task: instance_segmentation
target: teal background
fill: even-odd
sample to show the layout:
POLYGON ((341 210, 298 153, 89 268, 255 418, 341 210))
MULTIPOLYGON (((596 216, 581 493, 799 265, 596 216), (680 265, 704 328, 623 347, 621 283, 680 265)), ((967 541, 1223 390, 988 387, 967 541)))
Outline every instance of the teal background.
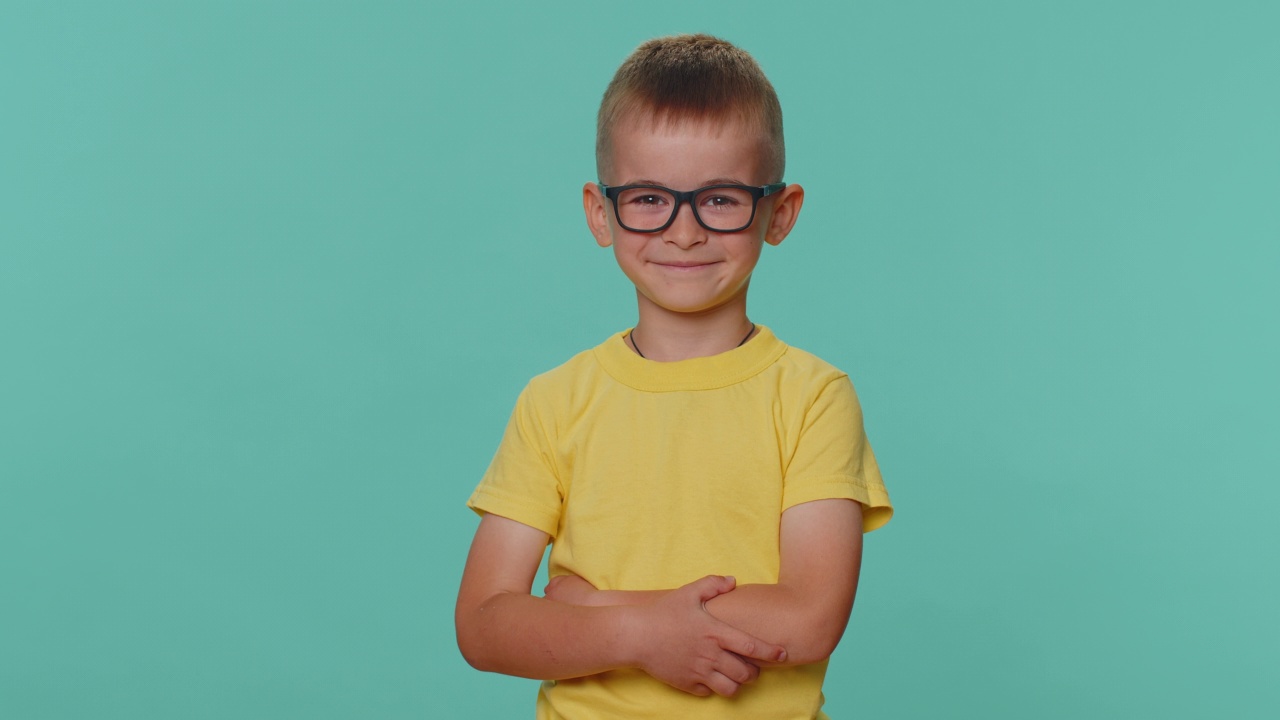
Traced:
POLYGON ((787 117, 788 177, 809 191, 801 223, 784 245, 766 252, 752 287, 751 318, 852 373, 898 515, 869 538, 857 608, 828 676, 828 710, 834 718, 1264 718, 1280 708, 1276 554, 1280 229, 1280 6, 1270 2, 872 2, 560 4, 412 3, 5 3, 0 11, 0 718, 290 718, 531 717, 535 683, 470 670, 453 644, 452 603, 475 518, 465 507, 524 381, 635 321, 634 297, 608 252, 595 248, 580 214, 580 184, 593 178, 593 112, 614 68, 639 41, 671 32, 712 31, 752 51, 778 88, 787 117))

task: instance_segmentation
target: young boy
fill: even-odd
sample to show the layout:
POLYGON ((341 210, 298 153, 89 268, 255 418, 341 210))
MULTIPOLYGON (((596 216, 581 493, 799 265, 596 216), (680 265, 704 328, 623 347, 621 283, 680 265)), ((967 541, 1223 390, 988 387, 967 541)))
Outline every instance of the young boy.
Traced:
POLYGON ((477 669, 544 680, 537 701, 537 718, 823 718, 821 688, 829 657, 848 623, 859 571, 862 533, 883 525, 892 513, 848 376, 814 356, 786 345, 746 315, 747 286, 764 244, 781 244, 796 222, 805 195, 799 185, 785 184, 781 111, 773 88, 749 54, 723 41, 699 34, 656 39, 642 45, 623 63, 604 95, 598 118, 597 159, 599 179, 582 190, 588 226, 600 246, 613 248, 618 264, 637 290, 638 323, 530 382, 519 398, 496 456, 468 505, 482 515, 464 573, 455 614, 459 647, 477 669), (543 598, 531 595, 532 580, 549 541, 551 581, 543 598))

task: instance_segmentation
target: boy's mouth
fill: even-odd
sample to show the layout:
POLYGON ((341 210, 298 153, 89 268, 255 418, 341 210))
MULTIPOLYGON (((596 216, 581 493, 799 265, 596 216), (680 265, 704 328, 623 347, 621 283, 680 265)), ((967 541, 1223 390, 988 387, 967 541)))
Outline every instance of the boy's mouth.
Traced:
POLYGON ((676 269, 695 269, 709 266, 715 264, 714 260, 702 262, 694 261, 676 261, 666 262, 656 261, 653 263, 661 266, 676 269))

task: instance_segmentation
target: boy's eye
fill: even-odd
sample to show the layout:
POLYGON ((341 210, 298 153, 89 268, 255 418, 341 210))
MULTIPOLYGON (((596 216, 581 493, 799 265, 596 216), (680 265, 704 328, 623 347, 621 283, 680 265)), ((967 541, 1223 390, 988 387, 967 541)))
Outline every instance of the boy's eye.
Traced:
POLYGON ((635 209, 647 209, 664 207, 668 206, 675 200, 668 194, 650 189, 637 188, 624 192, 619 198, 619 203, 635 209))
POLYGON ((740 199, 727 195, 717 194, 708 196, 703 198, 703 204, 707 206, 716 207, 731 207, 740 204, 740 199))
POLYGON ((707 192, 698 197, 698 206, 701 212, 713 213, 726 218, 730 216, 736 217, 743 212, 750 212, 752 205, 752 198, 750 193, 736 188, 718 188, 707 192))

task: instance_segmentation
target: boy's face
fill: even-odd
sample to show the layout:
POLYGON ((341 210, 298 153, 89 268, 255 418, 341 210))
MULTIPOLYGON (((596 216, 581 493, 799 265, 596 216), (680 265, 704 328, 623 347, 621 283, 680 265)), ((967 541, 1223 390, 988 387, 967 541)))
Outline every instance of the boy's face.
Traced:
MULTIPOLYGON (((712 232, 698 224, 688 203, 682 203, 672 224, 658 233, 631 232, 619 226, 612 202, 603 196, 595 183, 584 186, 584 206, 591 231, 602 247, 612 246, 619 266, 637 288, 643 316, 646 302, 675 313, 705 313, 744 301, 748 284, 764 243, 779 244, 790 232, 803 200, 803 190, 796 184, 759 200, 752 225, 735 233, 712 232)), ((656 126, 632 120, 614 129, 611 177, 600 178, 608 185, 657 184, 680 192, 725 183, 759 186, 771 181, 762 162, 765 147, 762 133, 739 122, 684 122, 656 126)))

